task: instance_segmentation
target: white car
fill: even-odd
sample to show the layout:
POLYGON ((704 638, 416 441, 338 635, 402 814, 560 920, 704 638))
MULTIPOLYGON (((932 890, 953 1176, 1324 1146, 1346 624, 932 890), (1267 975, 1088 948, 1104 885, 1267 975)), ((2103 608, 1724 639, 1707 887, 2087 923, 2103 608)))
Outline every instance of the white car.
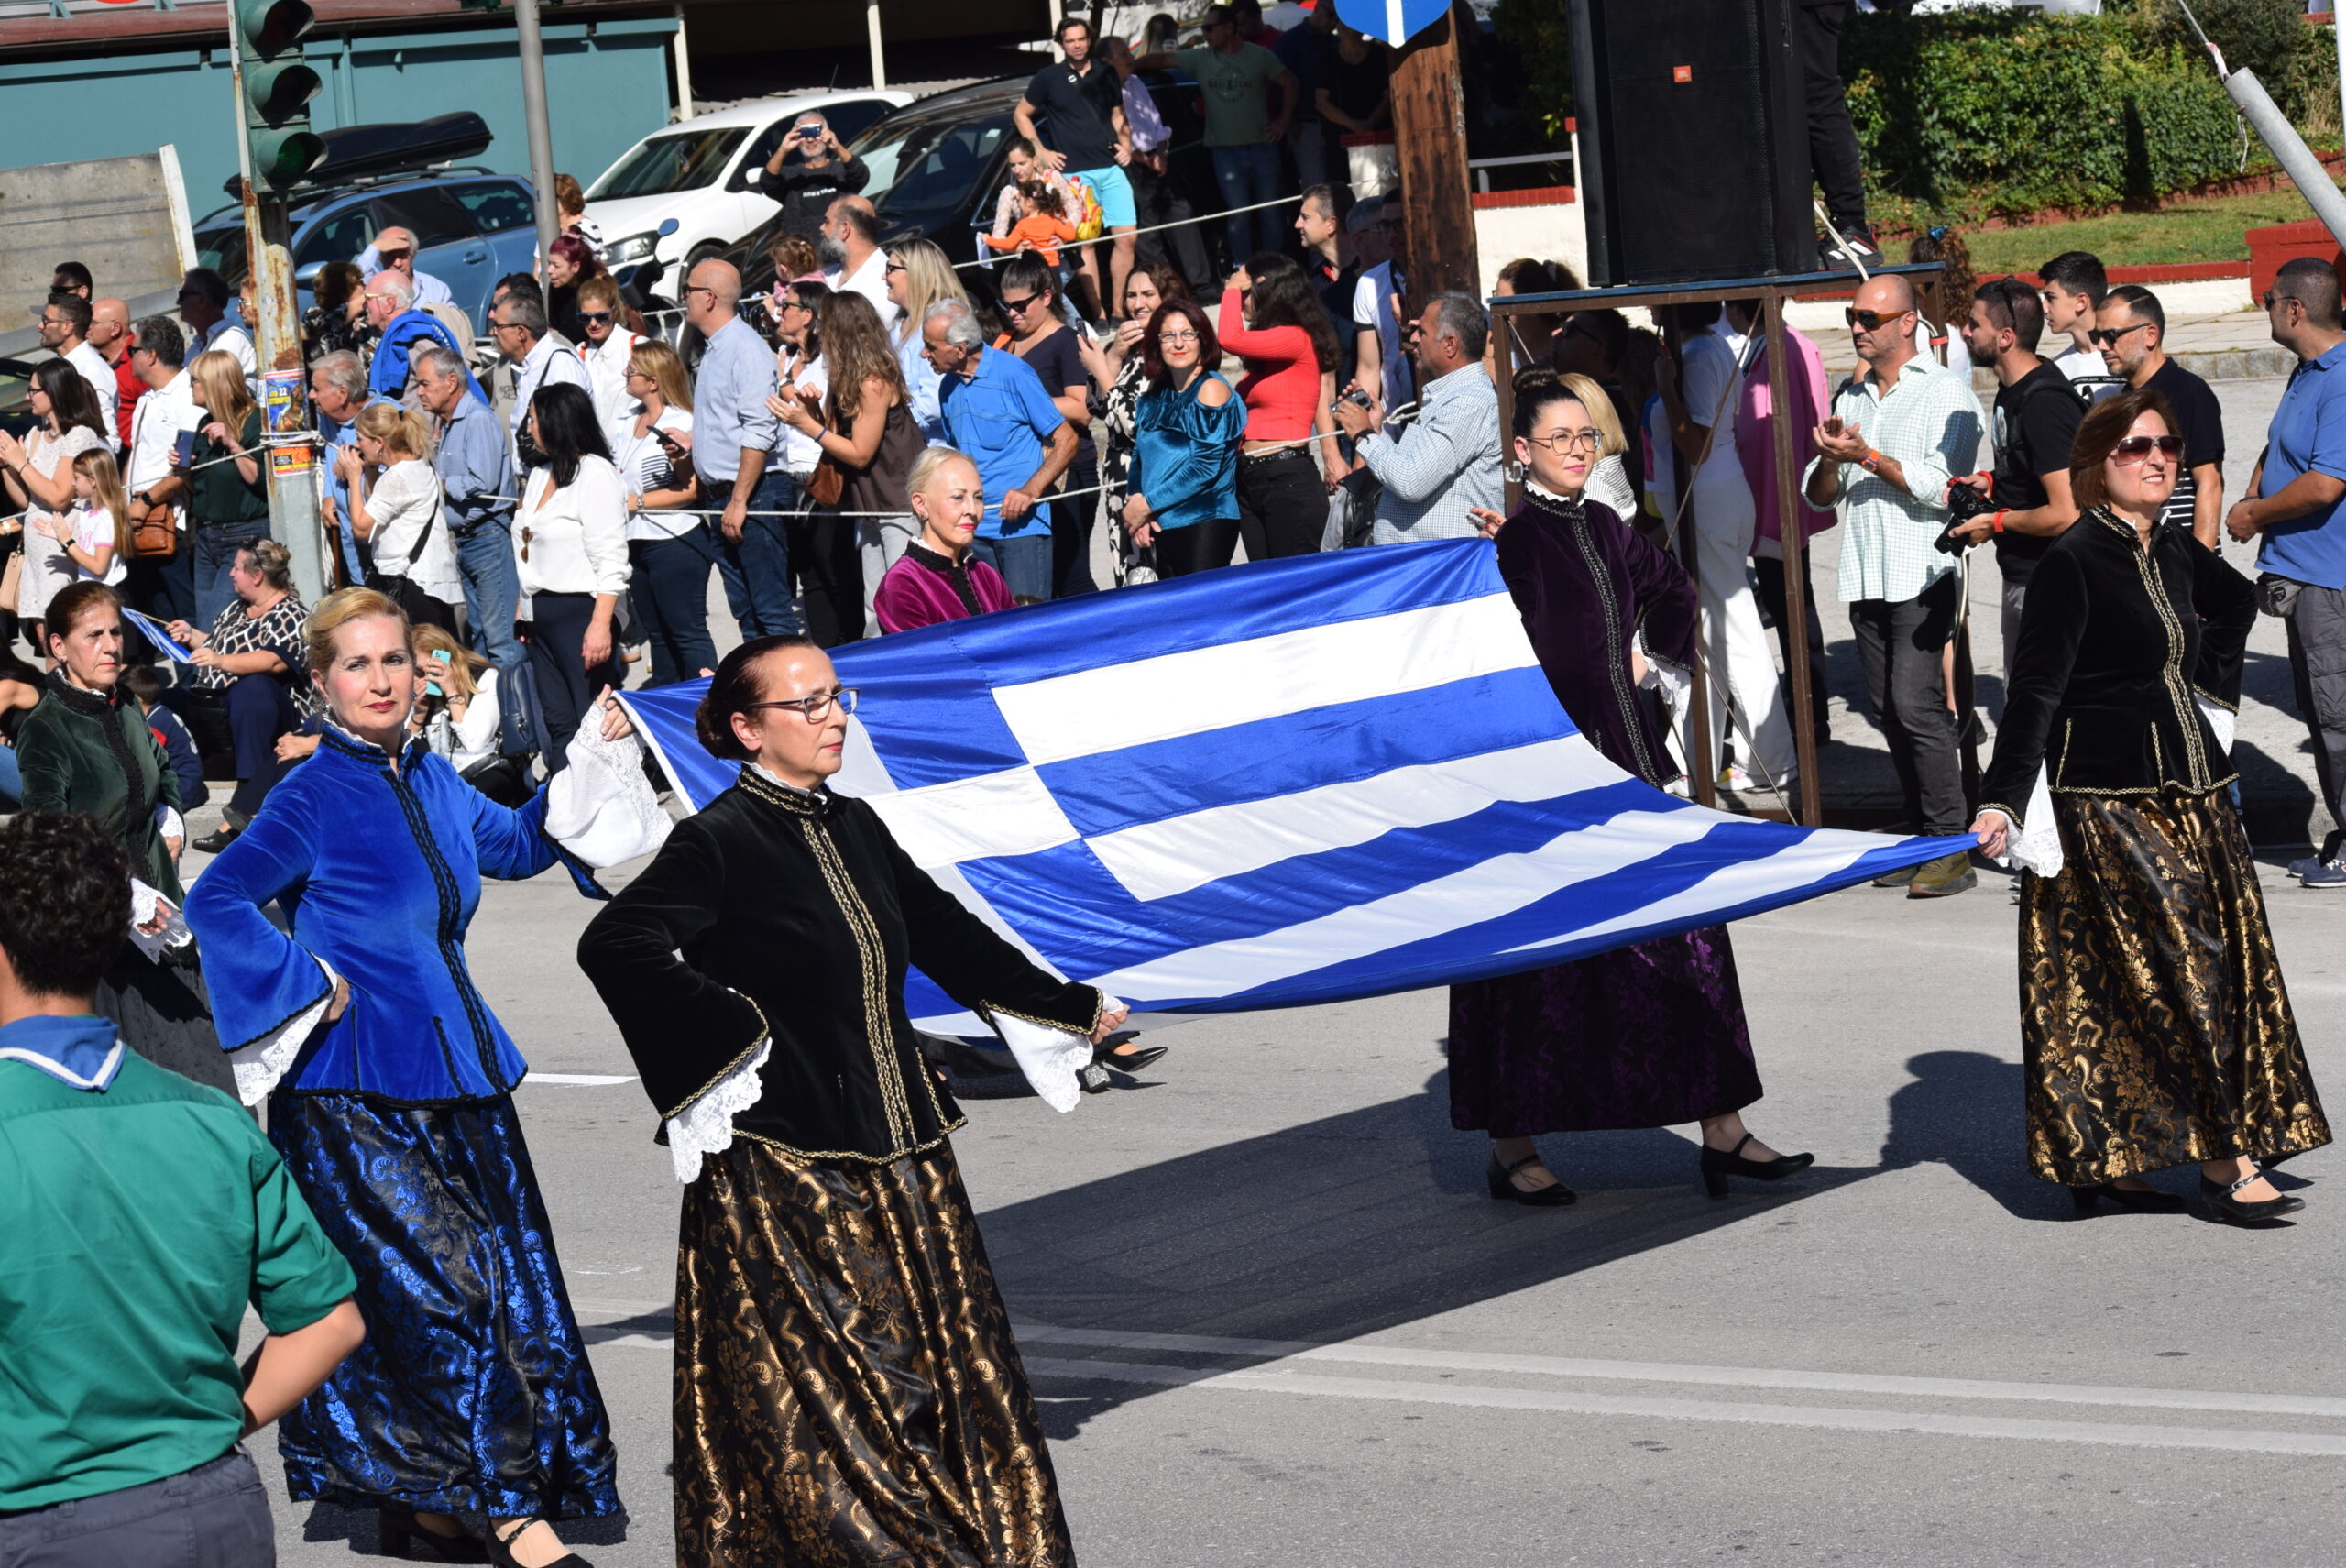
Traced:
POLYGON ((911 101, 911 93, 890 90, 869 89, 777 97, 691 118, 658 130, 639 142, 585 189, 586 216, 599 227, 607 264, 617 271, 655 258, 665 264, 665 278, 680 280, 694 264, 722 250, 776 214, 779 205, 758 190, 758 174, 792 122, 806 110, 821 110, 842 145, 850 144, 882 115, 911 101), (660 234, 664 220, 677 225, 673 234, 660 234))

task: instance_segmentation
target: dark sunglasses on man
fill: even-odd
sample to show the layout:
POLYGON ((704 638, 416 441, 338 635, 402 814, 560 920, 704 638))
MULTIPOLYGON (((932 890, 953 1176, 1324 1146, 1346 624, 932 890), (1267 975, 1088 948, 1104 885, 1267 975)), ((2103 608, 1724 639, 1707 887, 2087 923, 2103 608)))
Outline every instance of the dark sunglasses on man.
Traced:
POLYGON ((2117 329, 2093 329, 2087 334, 2089 342, 2097 346, 2115 346, 2118 341, 2132 333, 2151 326, 2152 323, 2139 323, 2117 329))
POLYGON ((1902 311, 1887 313, 1845 307, 1845 321, 1849 326, 1859 327, 1869 333, 1878 330, 1886 323, 1897 321, 1906 313, 1902 311))

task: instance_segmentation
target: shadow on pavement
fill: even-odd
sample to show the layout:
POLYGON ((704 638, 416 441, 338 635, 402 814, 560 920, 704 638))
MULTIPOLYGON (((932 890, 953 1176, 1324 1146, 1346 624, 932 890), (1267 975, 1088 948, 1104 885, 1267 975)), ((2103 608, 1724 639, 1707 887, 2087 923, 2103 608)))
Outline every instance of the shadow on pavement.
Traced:
POLYGON ((2073 1212, 2066 1190, 2034 1178, 2026 1167, 2022 1066, 1985 1053, 1950 1050, 1919 1053, 1905 1064, 1914 1080, 1893 1093, 1890 1102, 1889 1134, 1882 1149, 1882 1169, 1899 1168, 1926 1163, 1943 1163, 2003 1206, 2015 1218, 2033 1221, 2067 1220, 2073 1212))

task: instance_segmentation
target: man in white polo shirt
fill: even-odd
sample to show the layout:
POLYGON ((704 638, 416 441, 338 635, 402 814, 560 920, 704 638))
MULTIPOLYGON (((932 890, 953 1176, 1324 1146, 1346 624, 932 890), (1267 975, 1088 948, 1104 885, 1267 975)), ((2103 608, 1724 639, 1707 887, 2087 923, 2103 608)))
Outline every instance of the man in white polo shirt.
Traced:
POLYGON ((192 554, 180 506, 186 481, 172 469, 181 437, 198 429, 204 416, 193 400, 192 381, 184 371, 185 340, 177 323, 165 315, 144 317, 134 325, 130 356, 134 370, 148 389, 135 406, 124 476, 130 521, 168 521, 178 538, 177 547, 169 558, 139 557, 130 563, 126 595, 134 606, 163 621, 192 619, 196 610, 192 554))
POLYGON ((102 430, 109 450, 117 450, 116 417, 118 385, 113 367, 86 338, 93 314, 90 302, 75 293, 54 292, 40 311, 38 328, 40 345, 68 362, 90 387, 98 402, 102 430))
POLYGON ((872 203, 861 195, 843 195, 834 200, 827 214, 817 248, 835 290, 861 292, 873 303, 883 326, 893 327, 902 312, 887 297, 885 252, 878 245, 878 222, 872 203))

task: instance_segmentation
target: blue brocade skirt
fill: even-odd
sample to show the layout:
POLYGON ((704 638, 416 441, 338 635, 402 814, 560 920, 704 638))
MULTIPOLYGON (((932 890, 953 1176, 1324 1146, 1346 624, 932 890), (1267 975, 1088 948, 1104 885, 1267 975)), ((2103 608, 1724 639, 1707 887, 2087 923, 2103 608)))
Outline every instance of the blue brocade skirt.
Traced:
POLYGON ((508 1097, 439 1107, 390 1107, 358 1096, 276 1094, 269 1101, 269 1132, 324 1231, 353 1267, 367 1339, 280 1426, 279 1445, 292 1497, 357 1508, 383 1507, 554 1519, 616 1514, 619 1507, 608 1421, 565 1288, 519 1120, 508 1097))

